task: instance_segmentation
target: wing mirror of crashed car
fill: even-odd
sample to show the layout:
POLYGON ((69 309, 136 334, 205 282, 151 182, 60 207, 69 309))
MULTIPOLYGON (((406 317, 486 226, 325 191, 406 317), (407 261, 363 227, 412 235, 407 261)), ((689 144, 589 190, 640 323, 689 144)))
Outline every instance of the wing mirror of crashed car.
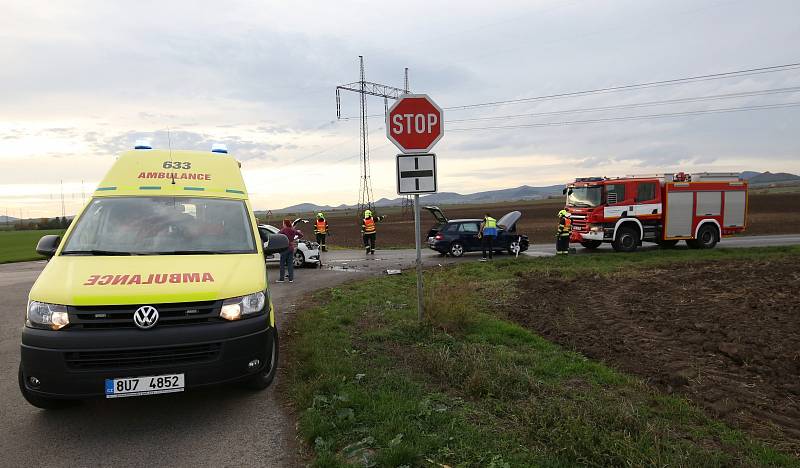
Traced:
POLYGON ((60 242, 60 236, 56 235, 46 235, 41 238, 38 242, 36 248, 37 253, 48 258, 50 258, 54 256, 60 242))
POLYGON ((285 235, 281 234, 272 234, 268 236, 268 240, 265 244, 265 253, 269 255, 285 252, 289 247, 289 240, 285 235))

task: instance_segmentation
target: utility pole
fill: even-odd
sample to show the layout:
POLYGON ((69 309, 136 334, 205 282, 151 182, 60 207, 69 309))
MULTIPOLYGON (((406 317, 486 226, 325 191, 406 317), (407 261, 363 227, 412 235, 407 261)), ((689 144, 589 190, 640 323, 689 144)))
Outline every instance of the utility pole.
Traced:
POLYGON ((63 184, 63 180, 60 181, 61 197, 61 206, 62 218, 66 217, 65 216, 65 204, 64 195, 63 184))
MULTIPOLYGON (((401 203, 401 217, 404 219, 414 216, 414 212, 412 199, 410 195, 403 196, 401 203)), ((404 94, 409 94, 409 86, 408 69, 406 66, 404 77, 404 94)))
POLYGON ((369 146, 368 135, 367 95, 383 97, 386 110, 388 110, 388 99, 397 99, 408 92, 408 90, 366 81, 365 76, 364 57, 359 55, 360 71, 360 80, 355 82, 336 86, 336 101, 337 119, 341 119, 341 101, 340 94, 341 90, 354 92, 360 94, 360 143, 359 147, 360 165, 360 179, 357 216, 361 216, 366 209, 374 210, 374 206, 370 175, 369 146))

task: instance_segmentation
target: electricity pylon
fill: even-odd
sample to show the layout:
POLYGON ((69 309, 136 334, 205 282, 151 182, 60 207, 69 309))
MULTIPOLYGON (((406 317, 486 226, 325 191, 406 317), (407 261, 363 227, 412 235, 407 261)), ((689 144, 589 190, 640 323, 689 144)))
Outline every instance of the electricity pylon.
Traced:
POLYGON ((360 164, 360 179, 357 216, 361 216, 366 209, 374 210, 374 206, 370 174, 370 164, 368 131, 367 100, 368 95, 384 97, 385 112, 388 112, 388 99, 397 99, 408 92, 406 79, 406 90, 365 80, 364 57, 359 55, 360 67, 360 81, 336 86, 336 103, 337 119, 341 118, 341 105, 340 90, 356 92, 360 95, 360 144, 359 148, 360 164))

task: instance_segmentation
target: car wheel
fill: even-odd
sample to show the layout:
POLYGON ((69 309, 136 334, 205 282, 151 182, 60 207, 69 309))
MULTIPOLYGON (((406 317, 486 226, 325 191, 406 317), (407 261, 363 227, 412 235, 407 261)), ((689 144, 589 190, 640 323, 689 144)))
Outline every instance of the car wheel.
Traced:
POLYGON ((596 240, 585 240, 580 242, 580 243, 584 248, 589 249, 596 249, 602 245, 602 241, 596 240))
POLYGON ((690 248, 699 249, 710 249, 715 247, 718 241, 718 233, 716 227, 708 223, 702 226, 699 231, 696 239, 692 240, 687 240, 687 244, 690 248))
POLYGON ((638 231, 632 227, 623 225, 617 230, 616 239, 611 243, 615 251, 622 252, 633 252, 637 249, 639 241, 638 236, 638 231))
POLYGON ((461 257, 464 253, 464 245, 459 242, 453 242, 450 247, 449 252, 453 257, 461 257))
POLYGON ((305 264, 305 257, 303 253, 303 252, 298 249, 294 251, 293 262, 295 268, 302 268, 305 264))
POLYGON ((522 244, 519 241, 515 240, 510 242, 508 249, 508 253, 511 255, 516 255, 518 249, 519 253, 520 252, 524 251, 522 244))
POLYGON ((270 386, 276 376, 278 364, 278 356, 279 346, 277 329, 273 327, 271 328, 272 338, 271 343, 270 362, 257 374, 245 381, 245 385, 252 390, 263 390, 270 386))
POLYGON ((40 409, 62 409, 76 404, 77 402, 73 400, 53 399, 37 395, 30 392, 25 385, 23 372, 21 363, 18 370, 18 382, 20 390, 23 396, 28 403, 40 409))

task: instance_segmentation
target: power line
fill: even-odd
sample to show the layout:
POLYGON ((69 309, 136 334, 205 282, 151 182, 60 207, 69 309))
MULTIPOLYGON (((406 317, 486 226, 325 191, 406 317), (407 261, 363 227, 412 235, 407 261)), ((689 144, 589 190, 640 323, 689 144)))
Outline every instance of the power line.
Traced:
POLYGON ((444 107, 445 110, 459 110, 527 102, 543 100, 555 99, 593 94, 616 92, 634 89, 643 89, 647 88, 682 84, 694 82, 705 81, 767 73, 771 73, 791 70, 800 68, 800 62, 781 65, 718 73, 650 82, 601 88, 589 90, 516 99, 463 105, 459 106, 444 107))
POLYGON ((476 121, 503 120, 527 117, 553 115, 625 109, 637 108, 664 105, 690 103, 730 99, 746 97, 788 93, 800 91, 800 86, 790 87, 722 94, 716 95, 693 97, 671 99, 667 100, 625 104, 620 105, 570 109, 566 110, 506 115, 498 116, 457 119, 445 119, 449 123, 476 121))
POLYGON ((746 111, 763 110, 795 107, 800 106, 800 102, 792 102, 788 103, 765 105, 714 109, 691 111, 670 113, 650 114, 597 119, 538 123, 500 126, 471 127, 465 128, 449 128, 448 131, 472 131, 506 129, 514 129, 585 124, 609 122, 641 120, 674 117, 714 114, 746 111))
MULTIPOLYGON (((800 68, 800 62, 787 64, 725 72, 665 80, 624 85, 601 88, 572 92, 561 93, 508 100, 502 100, 456 106, 443 107, 444 110, 454 111, 513 104, 573 97, 649 88, 684 84, 723 79, 794 70, 800 68)), ((385 117, 380 114, 371 114, 368 118, 385 117)), ((354 117, 343 117, 339 120, 350 120, 354 117)))

